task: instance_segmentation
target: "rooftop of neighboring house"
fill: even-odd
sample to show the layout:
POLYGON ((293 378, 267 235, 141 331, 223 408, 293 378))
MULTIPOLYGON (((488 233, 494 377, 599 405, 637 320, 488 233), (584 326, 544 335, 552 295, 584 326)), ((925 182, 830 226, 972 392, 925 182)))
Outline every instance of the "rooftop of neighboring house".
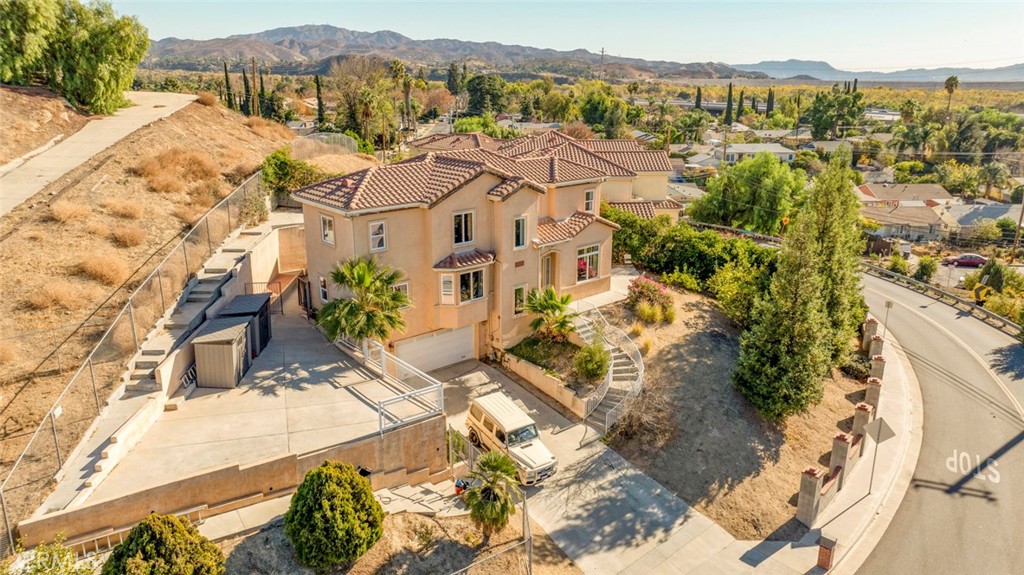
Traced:
POLYGON ((882 224, 917 226, 940 225, 946 223, 939 210, 928 206, 882 206, 880 207, 861 207, 860 214, 864 217, 869 218, 882 224))
POLYGON ((458 133, 456 134, 435 134, 407 142, 410 147, 435 151, 443 151, 469 149, 483 149, 496 150, 507 141, 489 137, 480 133, 458 133))
POLYGON ((549 218, 543 218, 538 221, 537 230, 537 239, 533 242, 538 246, 548 246, 571 240, 591 224, 595 222, 601 223, 615 230, 619 230, 619 225, 592 213, 577 211, 569 217, 562 220, 556 220, 549 218))
POLYGON ((695 184, 687 182, 682 183, 668 183, 668 196, 680 202, 690 202, 703 197, 706 193, 695 184))
POLYGON ((814 147, 828 153, 836 152, 839 148, 844 147, 848 148, 852 150, 853 146, 851 142, 844 140, 818 140, 811 142, 814 147))
POLYGON ((944 201, 953 199, 952 195, 939 184, 862 184, 858 189, 867 196, 880 200, 899 201, 920 200, 925 201, 929 200, 944 201))
POLYGON ((754 130, 753 133, 758 137, 768 139, 780 139, 790 134, 794 131, 790 129, 777 129, 775 130, 754 130))
POLYGON ((970 227, 976 225, 978 220, 985 219, 997 220, 1001 218, 1009 218, 1016 222, 1020 219, 1021 208, 1019 204, 972 204, 968 205, 955 205, 944 207, 945 213, 962 227, 970 227))
POLYGON ((664 200, 657 201, 647 200, 638 200, 618 202, 609 202, 608 205, 614 208, 625 211, 646 219, 653 219, 657 214, 657 210, 680 210, 685 206, 671 197, 664 200))
POLYGON ((733 153, 754 154, 764 152, 770 152, 774 154, 795 154, 794 150, 785 147, 777 143, 742 143, 740 144, 730 144, 725 148, 727 153, 733 153))

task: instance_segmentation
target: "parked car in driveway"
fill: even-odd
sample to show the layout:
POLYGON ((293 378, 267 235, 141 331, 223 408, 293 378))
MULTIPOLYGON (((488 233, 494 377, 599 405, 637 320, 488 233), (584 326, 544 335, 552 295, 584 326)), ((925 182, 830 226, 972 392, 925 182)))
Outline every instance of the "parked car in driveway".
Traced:
POLYGON ((525 485, 533 485, 541 482, 557 472, 557 459, 542 442, 535 422, 508 397, 500 392, 496 392, 471 400, 466 424, 469 429, 469 440, 473 445, 489 450, 503 451, 509 455, 518 469, 520 482, 525 485))
POLYGON ((980 255, 967 253, 954 256, 945 257, 942 264, 962 267, 979 267, 983 266, 987 263, 988 259, 980 255))

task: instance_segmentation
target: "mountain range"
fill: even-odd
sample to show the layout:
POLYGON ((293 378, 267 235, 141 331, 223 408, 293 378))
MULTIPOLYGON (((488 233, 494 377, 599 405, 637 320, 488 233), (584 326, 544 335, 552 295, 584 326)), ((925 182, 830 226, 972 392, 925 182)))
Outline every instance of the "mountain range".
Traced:
POLYGON ((452 62, 465 62, 475 70, 525 74, 552 74, 570 77, 594 77, 600 74, 609 79, 668 78, 694 79, 745 78, 795 78, 831 81, 835 80, 941 82, 951 75, 957 75, 962 82, 1003 82, 1024 81, 1024 63, 990 69, 957 68, 915 69, 886 72, 850 72, 837 69, 826 62, 801 60, 765 61, 754 64, 732 65, 717 62, 689 63, 601 55, 584 49, 565 51, 493 42, 475 42, 452 39, 415 40, 393 31, 362 32, 328 25, 305 25, 205 40, 169 38, 153 41, 143 63, 143 67, 194 70, 217 70, 223 61, 239 66, 253 57, 276 72, 306 74, 327 72, 337 58, 353 55, 369 55, 385 58, 397 58, 414 65, 440 71, 452 62))

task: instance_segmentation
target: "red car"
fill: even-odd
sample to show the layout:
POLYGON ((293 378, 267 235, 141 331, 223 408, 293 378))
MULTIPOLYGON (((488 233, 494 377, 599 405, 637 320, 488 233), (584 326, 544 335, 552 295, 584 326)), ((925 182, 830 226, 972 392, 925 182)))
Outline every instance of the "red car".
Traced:
POLYGON ((984 257, 977 254, 972 254, 969 253, 946 257, 943 261, 943 265, 949 265, 967 267, 980 267, 985 265, 988 260, 984 257))

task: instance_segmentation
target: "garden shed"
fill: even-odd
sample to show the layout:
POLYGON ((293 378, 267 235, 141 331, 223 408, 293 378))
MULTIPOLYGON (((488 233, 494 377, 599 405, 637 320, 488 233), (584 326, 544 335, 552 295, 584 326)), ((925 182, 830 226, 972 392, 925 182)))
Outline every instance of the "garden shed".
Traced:
POLYGON ((271 337, 271 329, 270 310, 271 292, 254 294, 237 295, 218 313, 219 317, 246 317, 253 318, 249 325, 249 338, 251 354, 253 358, 259 355, 268 344, 271 337))
POLYGON ((251 358, 248 333, 252 317, 220 317, 209 320, 199 330, 198 334, 192 341, 195 351, 197 386, 208 388, 235 388, 251 365, 251 358))

